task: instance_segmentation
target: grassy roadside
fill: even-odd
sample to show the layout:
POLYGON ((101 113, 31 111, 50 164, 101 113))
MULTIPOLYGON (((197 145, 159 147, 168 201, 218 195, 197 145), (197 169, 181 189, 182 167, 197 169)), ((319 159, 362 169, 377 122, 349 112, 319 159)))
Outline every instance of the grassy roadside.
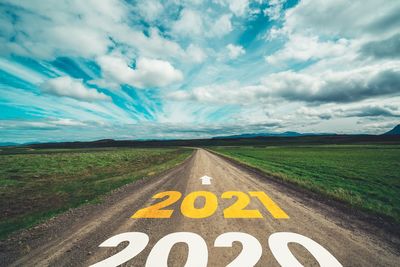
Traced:
POLYGON ((2 239, 14 231, 32 226, 42 221, 62 212, 85 203, 100 201, 103 195, 117 188, 141 178, 154 175, 171 168, 180 163, 191 154, 193 150, 180 148, 156 149, 142 149, 117 148, 113 149, 90 149, 68 150, 30 150, 25 153, 19 149, 16 153, 9 151, 0 153, 0 238, 2 239))
POLYGON ((229 157, 281 179, 295 184, 326 196, 348 203, 371 213, 386 216, 400 224, 400 146, 392 145, 343 145, 335 146, 327 146, 282 147, 266 147, 262 148, 252 147, 219 147, 210 149, 229 157))

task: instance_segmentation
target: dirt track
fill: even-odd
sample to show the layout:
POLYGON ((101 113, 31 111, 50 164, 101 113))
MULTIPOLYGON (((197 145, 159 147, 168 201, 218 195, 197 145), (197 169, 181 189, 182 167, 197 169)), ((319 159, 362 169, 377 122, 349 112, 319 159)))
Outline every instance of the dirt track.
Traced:
MULTIPOLYGON (((0 244, 0 266, 88 266, 112 255, 126 246, 122 244, 116 249, 97 247, 105 240, 115 235, 125 232, 142 232, 148 234, 150 241, 146 249, 133 259, 126 263, 126 266, 144 266, 149 252, 156 242, 169 233, 180 232, 193 232, 203 237, 207 244, 209 253, 208 266, 226 266, 241 252, 241 245, 236 243, 230 248, 216 248, 212 245, 218 235, 228 232, 243 232, 253 235, 261 244, 264 252, 257 266, 279 266, 268 246, 268 237, 274 232, 293 232, 309 237, 323 246, 344 266, 400 266, 399 240, 395 237, 389 242, 379 234, 379 229, 371 226, 369 232, 357 227, 358 222, 354 222, 352 217, 345 215, 335 208, 328 206, 308 197, 295 194, 283 186, 234 165, 222 158, 204 150, 197 150, 193 156, 182 165, 158 177, 126 186, 112 194, 102 204, 86 206, 60 216, 55 219, 32 230, 26 231, 14 238, 0 244), (184 217, 180 211, 181 200, 171 206, 175 211, 170 219, 131 219, 131 215, 138 210, 156 202, 152 197, 155 193, 172 190, 181 192, 183 196, 195 191, 209 191, 218 196, 218 209, 212 216, 202 219, 192 219, 184 217), (246 193, 252 191, 264 191, 289 215, 290 219, 274 219, 260 202, 252 200, 247 208, 260 210, 264 218, 260 219, 225 219, 222 211, 233 203, 236 199, 220 199, 221 194, 227 191, 240 191, 246 193), (211 185, 202 185, 199 178, 206 174, 214 178, 211 185)), ((186 260, 187 247, 180 242, 172 248, 168 261, 171 266, 183 266, 186 260)), ((304 266, 319 266, 314 258, 301 245, 292 244, 288 247, 304 266)))

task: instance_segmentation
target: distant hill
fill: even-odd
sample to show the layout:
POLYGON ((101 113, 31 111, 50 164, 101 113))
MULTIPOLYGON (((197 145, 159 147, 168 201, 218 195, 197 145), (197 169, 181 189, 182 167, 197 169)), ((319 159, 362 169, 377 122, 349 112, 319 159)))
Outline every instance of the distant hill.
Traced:
POLYGON ((249 133, 237 135, 223 136, 219 136, 211 138, 214 139, 239 139, 246 138, 265 137, 289 137, 310 136, 324 136, 329 135, 331 136, 336 134, 328 133, 301 133, 290 131, 285 131, 287 132, 279 133, 249 133))
POLYGON ((290 131, 279 133, 249 133, 237 135, 223 136, 219 136, 208 139, 187 139, 149 140, 124 140, 104 139, 93 141, 54 142, 46 143, 28 143, 20 144, 8 142, 0 142, 0 146, 23 146, 33 148, 90 148, 113 147, 142 147, 146 148, 155 147, 175 147, 183 146, 187 147, 220 146, 232 146, 249 145, 254 146, 279 145, 286 144, 284 145, 323 144, 367 144, 371 143, 384 144, 398 144, 399 140, 398 135, 400 135, 400 124, 390 131, 381 135, 355 134, 352 135, 328 133, 301 133, 290 131))
POLYGON ((0 142, 0 147, 11 146, 16 146, 21 144, 10 142, 0 142))
POLYGON ((383 134, 384 135, 400 135, 400 124, 396 126, 391 130, 383 134))
POLYGON ((92 141, 92 143, 99 143, 97 144, 106 143, 112 143, 116 141, 117 140, 111 139, 102 139, 100 140, 92 141))

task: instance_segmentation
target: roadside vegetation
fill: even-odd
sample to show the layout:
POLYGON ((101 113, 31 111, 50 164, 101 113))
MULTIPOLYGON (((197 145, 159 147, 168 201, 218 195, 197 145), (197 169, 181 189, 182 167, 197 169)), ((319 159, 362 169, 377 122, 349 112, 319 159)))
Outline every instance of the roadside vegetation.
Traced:
POLYGON ((211 149, 217 152, 256 168, 267 174, 335 199, 349 203, 354 206, 373 213, 386 216, 400 223, 400 145, 323 145, 321 146, 309 146, 287 147, 283 146, 269 147, 219 147, 211 149))
POLYGON ((4 238, 13 231, 32 226, 44 220, 69 209, 85 203, 91 203, 100 201, 102 196, 112 190, 141 178, 155 175, 180 163, 190 155, 192 151, 184 148, 136 149, 131 148, 89 149, 74 149, 52 150, 15 148, 17 149, 0 149, 0 239, 4 238))

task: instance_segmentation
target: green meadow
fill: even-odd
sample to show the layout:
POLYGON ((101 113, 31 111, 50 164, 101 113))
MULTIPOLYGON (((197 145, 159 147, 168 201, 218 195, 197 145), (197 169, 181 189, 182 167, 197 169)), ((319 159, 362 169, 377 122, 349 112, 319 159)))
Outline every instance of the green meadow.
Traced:
POLYGON ((0 157, 0 238, 4 238, 13 231, 32 226, 44 220, 69 209, 85 203, 90 203, 101 201, 101 197, 112 190, 141 178, 155 175, 180 163, 193 152, 189 149, 177 148, 143 149, 125 148, 91 149, 36 150, 30 149, 16 148, 14 149, 1 149, 0 157))
POLYGON ((283 146, 261 147, 223 147, 211 148, 215 151, 258 169, 267 174, 308 189, 334 199, 340 200, 374 214, 383 215, 400 222, 400 145, 322 145, 320 146, 295 146, 287 147, 283 146))

